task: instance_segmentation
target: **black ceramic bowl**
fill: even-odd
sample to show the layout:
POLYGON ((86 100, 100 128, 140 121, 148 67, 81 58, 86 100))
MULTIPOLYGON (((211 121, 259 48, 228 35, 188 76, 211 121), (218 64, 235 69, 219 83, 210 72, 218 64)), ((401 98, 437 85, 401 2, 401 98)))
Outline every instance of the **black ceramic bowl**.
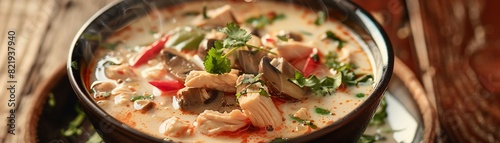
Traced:
MULTIPOLYGON (((94 126, 96 130, 106 142, 161 142, 164 140, 147 135, 128 126, 120 122, 108 114, 97 105, 92 98, 89 89, 85 84, 88 73, 87 66, 93 57, 94 51, 99 47, 99 43, 109 37, 110 35, 139 17, 144 16, 153 9, 160 9, 165 8, 189 1, 189 0, 127 0, 115 2, 105 7, 91 18, 82 28, 75 38, 72 44, 67 65, 70 82, 80 101, 88 117, 94 126), (85 38, 85 35, 99 35, 93 38, 85 38)), ((306 135, 288 140, 291 142, 355 142, 364 131, 382 97, 391 78, 393 67, 393 57, 392 48, 388 38, 381 27, 367 12, 351 2, 346 0, 283 0, 283 2, 292 3, 306 7, 317 11, 321 10, 327 12, 328 16, 338 20, 361 36, 361 39, 368 44, 368 54, 372 55, 375 63, 375 90, 371 94, 367 100, 346 116, 340 120, 324 128, 306 135)))

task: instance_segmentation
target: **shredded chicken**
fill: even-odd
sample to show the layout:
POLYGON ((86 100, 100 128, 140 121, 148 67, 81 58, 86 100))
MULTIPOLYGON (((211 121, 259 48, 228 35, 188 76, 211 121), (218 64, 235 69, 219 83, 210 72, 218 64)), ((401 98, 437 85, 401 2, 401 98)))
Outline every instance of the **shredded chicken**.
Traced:
POLYGON ((207 88, 219 90, 219 91, 230 92, 234 93, 236 90, 235 86, 236 84, 237 75, 237 71, 234 71, 234 70, 229 73, 222 74, 220 75, 207 73, 206 71, 191 71, 189 75, 186 77, 185 84, 186 87, 207 88))
POLYGON ((197 124, 196 130, 206 135, 216 135, 222 132, 227 131, 232 132, 237 130, 247 125, 248 123, 248 117, 240 110, 234 110, 229 113, 225 112, 226 113, 222 113, 215 111, 210 110, 206 110, 198 116, 196 120, 197 124))
POLYGON ((163 122, 160 126, 159 128, 159 132, 164 135, 170 137, 179 137, 185 135, 190 135, 192 131, 192 128, 189 123, 181 120, 177 117, 171 117, 163 122))
MULTIPOLYGON (((281 125, 283 121, 280 113, 274 104, 272 100, 268 95, 267 88, 262 86, 260 82, 256 82, 248 86, 248 83, 244 83, 238 86, 238 92, 247 94, 241 95, 238 99, 239 103, 244 112, 249 118, 251 122, 254 126, 261 127, 266 127, 271 126, 275 128, 281 125), (260 90, 263 89, 266 95, 261 95, 260 90), (246 88, 241 87, 247 87, 246 88)), ((246 78, 253 78, 253 75, 246 74, 238 77, 238 83, 242 83, 242 80, 246 78)))

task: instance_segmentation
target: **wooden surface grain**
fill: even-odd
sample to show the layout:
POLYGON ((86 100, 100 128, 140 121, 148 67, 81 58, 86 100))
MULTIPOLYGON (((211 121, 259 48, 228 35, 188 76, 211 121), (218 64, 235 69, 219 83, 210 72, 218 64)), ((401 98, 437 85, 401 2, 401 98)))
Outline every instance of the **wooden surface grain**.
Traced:
POLYGON ((16 71, 14 79, 8 79, 7 66, 0 66, 0 101, 0 142, 25 142, 24 137, 28 128, 27 119, 36 115, 29 115, 27 111, 32 107, 34 92, 35 89, 63 64, 65 64, 70 45, 75 34, 86 21, 97 11, 112 0, 0 0, 0 47, 2 48, 0 54, 0 61, 1 65, 6 65, 7 61, 7 53, 8 31, 16 31, 15 45, 16 51, 15 57, 16 71), (5 81, 12 80, 17 81, 15 95, 16 107, 10 107, 7 105, 10 98, 10 92, 6 88, 11 85, 5 81), (10 114, 10 109, 15 109, 15 128, 14 135, 8 133, 7 118, 10 114))
MULTIPOLYGON (((30 125, 27 120, 38 115, 30 115, 29 109, 31 109, 36 98, 35 90, 51 76, 58 68, 66 63, 68 52, 75 34, 90 17, 101 8, 114 0, 0 0, 0 52, 0 83, 0 142, 28 142, 25 138, 30 125), (15 96, 16 107, 14 108, 7 106, 10 94, 7 88, 10 84, 5 81, 9 80, 6 66, 3 66, 8 62, 6 56, 8 37, 7 31, 12 30, 16 32, 15 46, 16 50, 16 71, 14 80, 17 80, 15 96), (11 109, 15 109, 15 135, 8 134, 7 118, 11 109)), ((385 0, 382 2, 379 0, 353 0, 363 7, 367 8, 382 24, 387 32, 392 32, 391 37, 397 55, 413 70, 417 69, 413 61, 411 46, 407 36, 411 36, 408 25, 405 21, 406 15, 402 0, 385 0)))

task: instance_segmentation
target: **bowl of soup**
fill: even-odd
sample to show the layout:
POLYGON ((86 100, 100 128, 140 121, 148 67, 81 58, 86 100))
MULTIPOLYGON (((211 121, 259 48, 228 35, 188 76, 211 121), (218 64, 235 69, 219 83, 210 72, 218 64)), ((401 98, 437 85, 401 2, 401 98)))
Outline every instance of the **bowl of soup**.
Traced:
POLYGON ((381 28, 368 13, 349 1, 322 0, 318 1, 297 0, 277 1, 133 1, 126 0, 110 4, 93 16, 75 37, 68 61, 68 72, 72 86, 87 116, 103 139, 109 142, 355 142, 363 132, 381 99, 391 77, 393 65, 393 54, 389 40, 381 28))

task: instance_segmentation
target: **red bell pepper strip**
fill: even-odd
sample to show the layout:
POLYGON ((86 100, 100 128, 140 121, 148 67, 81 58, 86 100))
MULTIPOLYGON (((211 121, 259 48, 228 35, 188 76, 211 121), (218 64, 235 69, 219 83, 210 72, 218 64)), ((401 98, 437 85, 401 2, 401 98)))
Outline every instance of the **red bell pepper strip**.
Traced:
POLYGON ((183 82, 175 80, 171 80, 169 81, 149 81, 149 83, 157 88, 163 92, 175 92, 185 87, 183 82))
POLYGON ((130 66, 135 67, 137 67, 145 63, 150 59, 152 58, 158 53, 162 50, 165 44, 168 40, 171 37, 168 34, 164 36, 159 40, 153 43, 147 47, 132 60, 130 62, 130 66))
POLYGON ((312 52, 306 60, 306 62, 302 70, 303 75, 306 77, 307 77, 317 70, 320 66, 320 59, 321 55, 320 54, 316 48, 315 47, 312 51, 312 52))

